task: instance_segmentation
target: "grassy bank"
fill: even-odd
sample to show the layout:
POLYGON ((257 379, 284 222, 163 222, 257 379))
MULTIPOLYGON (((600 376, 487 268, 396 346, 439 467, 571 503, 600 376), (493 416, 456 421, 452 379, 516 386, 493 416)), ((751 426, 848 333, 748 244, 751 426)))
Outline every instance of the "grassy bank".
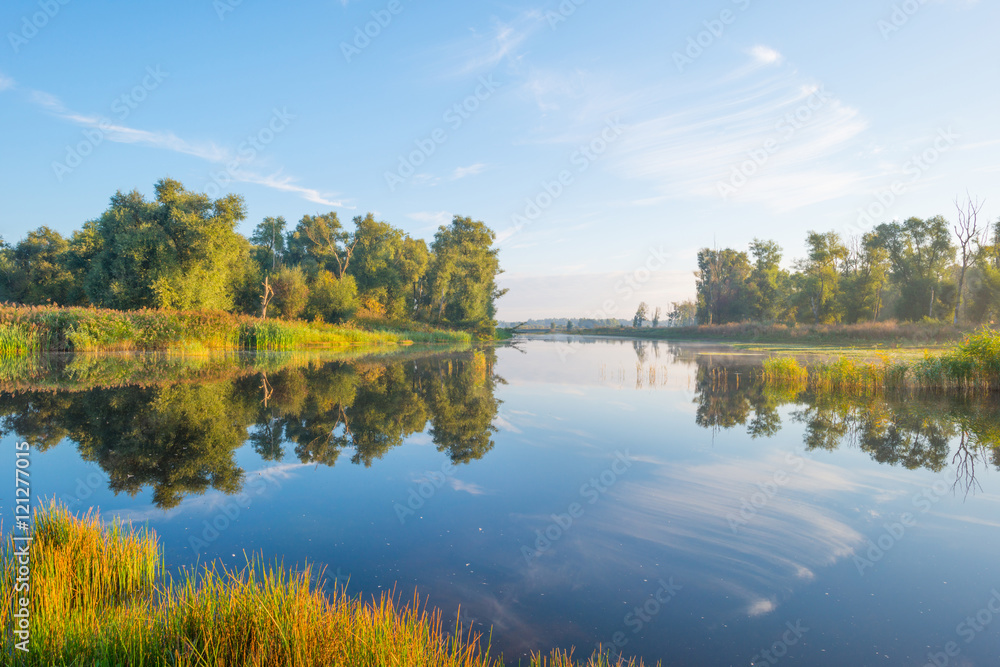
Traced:
POLYGON ((900 323, 895 322, 883 322, 845 325, 800 325, 737 323, 720 325, 687 327, 580 329, 569 332, 578 335, 614 336, 654 340, 756 343, 780 343, 802 345, 842 346, 856 345, 869 346, 934 346, 943 345, 961 340, 968 330, 945 323, 927 322, 900 323))
POLYGON ((992 392, 1000 390, 1000 333, 986 330, 973 334, 969 334, 959 343, 939 354, 925 353, 923 358, 913 361, 884 355, 876 362, 863 362, 848 357, 805 365, 791 357, 777 357, 766 360, 763 365, 762 377, 770 385, 801 386, 822 390, 861 392, 906 389, 923 389, 947 391, 980 392, 992 392))
POLYGON ((215 311, 210 312, 157 310, 119 311, 88 308, 71 308, 0 305, 0 357, 26 356, 39 351, 73 351, 82 352, 137 351, 284 350, 339 347, 354 345, 380 345, 410 342, 471 342, 471 335, 465 332, 430 330, 413 331, 363 328, 297 321, 267 320, 215 311))
MULTIPOLYGON (((502 667, 504 661, 490 655, 489 644, 476 634, 457 636, 444 632, 441 613, 418 605, 400 606, 389 593, 367 603, 339 589, 329 598, 319 588, 316 574, 309 568, 298 571, 252 559, 242 571, 212 565, 171 577, 164 575, 163 555, 155 534, 115 522, 106 527, 95 512, 76 518, 63 507, 55 505, 36 511, 31 548, 30 649, 27 653, 15 650, 13 607, 17 571, 10 538, 4 540, 3 576, 0 580, 0 622, 5 630, 0 640, 0 656, 10 665, 154 665, 295 666, 502 667)), ((601 667, 630 664, 597 658, 581 664, 558 650, 547 656, 534 656, 529 664, 539 667, 601 667)))

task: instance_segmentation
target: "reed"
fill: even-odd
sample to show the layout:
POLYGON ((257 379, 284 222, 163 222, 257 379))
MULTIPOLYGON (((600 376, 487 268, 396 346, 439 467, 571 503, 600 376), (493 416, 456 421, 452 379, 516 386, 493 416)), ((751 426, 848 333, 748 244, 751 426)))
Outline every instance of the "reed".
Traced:
MULTIPOLYGON (((274 667, 317 665, 350 666, 503 667, 502 659, 491 655, 489 644, 474 632, 450 634, 444 630, 441 611, 427 609, 417 597, 412 604, 402 606, 391 592, 367 602, 337 587, 329 597, 322 590, 321 574, 308 567, 296 571, 280 564, 266 565, 253 556, 241 570, 213 564, 167 576, 156 535, 146 530, 136 531, 117 520, 106 526, 94 510, 79 518, 54 502, 35 512, 35 540, 31 546, 31 636, 28 654, 14 650, 10 630, 16 573, 12 539, 4 540, 3 570, 0 579, 0 620, 7 629, 0 638, 0 658, 6 665, 64 665, 237 666, 274 667)), ((593 656, 585 663, 576 662, 568 652, 557 651, 530 657, 532 667, 641 667, 641 662, 593 656)))
POLYGON ((428 329, 414 332, 339 326, 315 322, 268 320, 216 311, 182 311, 160 310, 119 311, 90 308, 64 308, 53 306, 20 306, 0 304, 0 358, 26 356, 39 351, 113 352, 128 351, 177 351, 200 353, 211 350, 283 350, 344 347, 355 345, 388 345, 413 342, 471 342, 471 334, 463 332, 428 329))
POLYGON ((763 363, 762 379, 770 385, 800 385, 819 390, 867 393, 900 389, 976 392, 991 392, 1000 390, 1000 331, 984 330, 968 335, 959 343, 942 353, 935 354, 925 351, 923 358, 915 361, 893 360, 885 353, 880 354, 878 362, 865 362, 844 356, 829 362, 821 362, 803 366, 793 358, 771 358, 763 363))

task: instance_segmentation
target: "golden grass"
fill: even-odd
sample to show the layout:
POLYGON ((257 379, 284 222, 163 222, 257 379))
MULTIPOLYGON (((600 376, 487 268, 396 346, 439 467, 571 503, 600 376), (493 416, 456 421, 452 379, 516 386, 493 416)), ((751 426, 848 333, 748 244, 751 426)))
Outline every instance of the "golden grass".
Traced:
MULTIPOLYGON (((213 565, 183 572, 176 578, 164 574, 162 553, 154 533, 116 522, 106 526, 94 510, 78 518, 56 503, 35 512, 35 540, 31 546, 31 638, 28 653, 17 651, 10 633, 16 576, 10 536, 4 542, 4 563, 0 585, 0 621, 7 630, 0 639, 0 656, 6 664, 37 665, 132 665, 292 667, 310 665, 364 667, 502 667, 504 661, 490 655, 490 647, 475 633, 453 635, 445 632, 440 611, 427 609, 418 601, 401 607, 393 593, 365 602, 340 588, 327 598, 310 566, 297 571, 251 558, 242 570, 213 565)), ((594 656, 584 664, 573 660, 571 653, 556 651, 531 657, 532 667, 641 667, 641 663, 594 656)))

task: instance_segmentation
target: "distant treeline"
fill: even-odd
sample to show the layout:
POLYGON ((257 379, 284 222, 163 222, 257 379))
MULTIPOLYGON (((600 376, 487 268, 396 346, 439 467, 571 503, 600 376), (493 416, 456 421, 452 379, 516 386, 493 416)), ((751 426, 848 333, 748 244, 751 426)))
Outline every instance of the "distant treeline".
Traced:
POLYGON ((873 322, 889 320, 920 321, 925 319, 974 324, 993 322, 1000 314, 1000 222, 986 229, 977 224, 978 203, 960 210, 959 222, 953 226, 941 216, 880 224, 871 232, 845 240, 835 232, 808 232, 806 240, 807 256, 794 262, 791 271, 781 268, 783 251, 775 242, 755 239, 747 250, 703 248, 698 254, 697 295, 695 303, 675 304, 675 309, 695 310, 698 324, 721 324, 744 321, 818 324, 873 322))
POLYGON ((482 222, 456 216, 449 226, 440 226, 431 245, 369 215, 354 217, 352 230, 345 228, 335 212, 305 216, 291 229, 282 217, 265 217, 248 239, 238 233, 235 226, 247 216, 243 197, 232 194, 213 201, 206 195, 185 190, 180 182, 164 178, 155 185, 156 201, 148 201, 137 191, 114 194, 109 207, 98 219, 87 222, 68 239, 44 225, 13 246, 0 239, 0 301, 31 305, 52 304, 131 310, 157 308, 184 310, 213 310, 262 315, 283 318, 341 322, 355 317, 396 322, 416 321, 459 327, 490 335, 494 329, 495 300, 503 294, 494 281, 500 272, 494 232, 482 222))

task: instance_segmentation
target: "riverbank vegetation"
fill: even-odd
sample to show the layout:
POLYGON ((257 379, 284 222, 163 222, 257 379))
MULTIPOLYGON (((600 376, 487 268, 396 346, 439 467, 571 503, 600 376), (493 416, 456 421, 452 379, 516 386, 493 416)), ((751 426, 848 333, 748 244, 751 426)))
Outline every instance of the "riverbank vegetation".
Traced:
POLYGON ((775 242, 755 239, 747 252, 730 248, 701 250, 698 255, 696 318, 701 325, 744 321, 822 324, 876 322, 892 319, 908 322, 931 321, 979 324, 995 321, 1000 315, 1000 221, 991 228, 978 218, 982 204, 971 200, 963 204, 956 201, 958 217, 954 226, 940 215, 925 219, 912 217, 902 222, 883 223, 863 235, 845 239, 835 232, 808 232, 805 257, 792 262, 792 271, 782 267, 783 251, 775 242))
MULTIPOLYGON (((120 665, 296 667, 310 665, 352 666, 503 667, 503 659, 491 656, 488 640, 471 631, 445 632, 441 612, 421 605, 418 597, 412 605, 401 607, 396 596, 387 592, 367 602, 336 586, 328 596, 322 587, 322 573, 307 565, 298 571, 253 555, 242 570, 212 564, 170 575, 165 570, 162 550, 155 533, 115 521, 105 524, 94 510, 79 518, 55 503, 35 511, 31 556, 29 652, 15 650, 14 618, 17 572, 12 535, 3 537, 3 570, 0 579, 0 621, 4 629, 0 641, 0 654, 9 665, 99 664, 120 665)), ((536 667, 574 667, 584 665, 560 650, 545 656, 533 655, 529 663, 536 667)), ((641 665, 597 657, 585 663, 589 667, 641 665)))
POLYGON ((0 357, 21 356, 42 351, 104 352, 119 351, 178 351, 193 352, 213 350, 283 350, 356 345, 380 345, 407 342, 470 342, 473 335, 464 331, 437 330, 426 326, 417 331, 393 330, 290 320, 265 319, 217 311, 183 311, 146 309, 129 311, 76 307, 0 305, 0 357))
MULTIPOLYGON (((364 329, 422 330, 428 327, 459 329, 490 339, 495 329, 495 300, 503 294, 494 281, 500 272, 494 232, 481 222, 457 215, 448 226, 440 226, 430 244, 369 215, 354 217, 352 230, 342 224, 335 212, 303 216, 293 229, 280 217, 265 217, 248 239, 237 232, 237 225, 247 217, 243 198, 233 194, 213 201, 207 195, 188 191, 178 181, 163 179, 155 185, 156 200, 150 201, 137 191, 114 194, 106 211, 67 238, 43 225, 12 246, 0 239, 0 302, 31 306, 58 305, 124 311, 164 310, 187 313, 224 313, 287 321, 275 333, 280 337, 305 330, 290 322, 303 320, 318 324, 354 322, 364 329)), ((29 332, 16 328, 0 332, 0 350, 24 348, 29 332)), ((269 341, 267 331, 235 334, 228 328, 221 337, 230 346, 234 336, 269 341)))
POLYGON ((867 393, 887 390, 916 389, 952 392, 994 392, 1000 390, 1000 332, 982 331, 966 337, 962 342, 939 354, 925 353, 923 358, 915 360, 900 359, 883 354, 879 361, 865 362, 846 357, 824 362, 818 362, 803 366, 796 359, 789 357, 771 358, 763 362, 762 379, 771 384, 804 385, 821 390, 860 392, 867 393))

